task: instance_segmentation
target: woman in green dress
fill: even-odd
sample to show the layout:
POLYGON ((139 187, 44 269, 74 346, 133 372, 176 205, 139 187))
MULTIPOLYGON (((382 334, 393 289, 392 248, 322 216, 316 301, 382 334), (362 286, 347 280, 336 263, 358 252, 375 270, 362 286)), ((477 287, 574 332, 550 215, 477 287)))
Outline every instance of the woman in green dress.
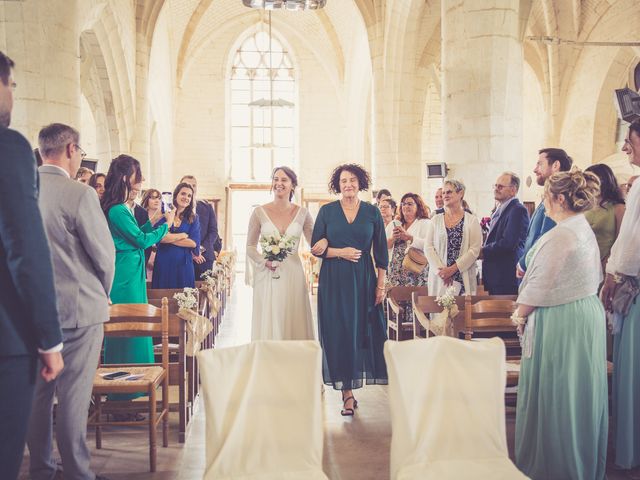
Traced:
MULTIPOLYGON (((171 210, 165 214, 167 222, 154 229, 150 222, 140 227, 126 202, 132 189, 140 189, 142 178, 139 161, 127 155, 121 155, 112 160, 105 182, 105 191, 101 201, 101 205, 107 219, 116 250, 115 276, 110 297, 112 303, 148 303, 147 294, 144 249, 154 245, 167 235, 167 226, 173 223, 175 212, 171 210)), ((154 359, 152 341, 151 337, 110 337, 105 339, 104 354, 104 363, 153 363, 154 359)), ((119 395, 119 399, 125 398, 119 395)))
POLYGON ((556 227, 542 236, 526 256, 527 268, 517 300, 518 306, 512 318, 524 333, 522 337, 523 351, 518 389, 515 450, 517 467, 533 480, 600 480, 605 478, 608 420, 606 354, 606 327, 604 309, 596 294, 602 277, 596 238, 582 213, 590 209, 597 201, 599 182, 595 175, 574 170, 554 174, 546 181, 544 202, 547 215, 557 223, 556 227))
POLYGON ((359 165, 346 164, 338 167, 333 172, 329 186, 330 192, 341 195, 341 200, 322 206, 316 220, 312 236, 312 245, 323 239, 327 240, 328 246, 321 255, 324 259, 320 270, 318 294, 318 320, 319 336, 323 349, 323 375, 325 383, 342 392, 343 403, 342 416, 353 416, 358 405, 351 390, 362 387, 363 379, 368 384, 387 384, 387 373, 383 355, 383 345, 386 339, 386 328, 381 305, 385 292, 385 277, 388 261, 387 243, 383 220, 377 207, 357 198, 359 191, 368 189, 370 181, 368 173, 359 165))

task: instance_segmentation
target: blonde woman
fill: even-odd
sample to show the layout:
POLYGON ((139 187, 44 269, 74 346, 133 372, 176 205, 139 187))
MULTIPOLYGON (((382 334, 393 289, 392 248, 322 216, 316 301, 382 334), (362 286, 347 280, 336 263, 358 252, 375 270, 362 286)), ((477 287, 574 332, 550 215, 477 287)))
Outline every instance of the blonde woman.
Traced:
POLYGON ((476 261, 480 253, 482 242, 482 231, 477 217, 465 209, 464 197, 465 187, 462 182, 455 180, 448 180, 444 183, 442 191, 444 206, 444 211, 433 216, 429 224, 425 241, 424 251, 429 263, 428 290, 430 295, 443 295, 449 286, 454 286, 459 295, 474 295, 477 289, 476 268, 476 261))

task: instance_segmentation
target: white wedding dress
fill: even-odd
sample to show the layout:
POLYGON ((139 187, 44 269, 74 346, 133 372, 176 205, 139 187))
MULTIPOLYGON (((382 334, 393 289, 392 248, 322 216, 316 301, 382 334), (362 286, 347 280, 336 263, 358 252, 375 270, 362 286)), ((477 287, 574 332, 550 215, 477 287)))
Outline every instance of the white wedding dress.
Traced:
POLYGON ((313 227, 313 220, 307 209, 299 206, 298 211, 284 233, 289 236, 297 237, 292 253, 281 262, 277 268, 278 279, 272 278, 272 271, 265 266, 266 261, 259 250, 258 244, 261 236, 280 233, 263 208, 259 206, 254 209, 250 219, 247 240, 246 283, 253 287, 252 340, 312 340, 317 338, 316 331, 311 311, 309 296, 302 264, 298 251, 302 234, 309 244, 313 227))

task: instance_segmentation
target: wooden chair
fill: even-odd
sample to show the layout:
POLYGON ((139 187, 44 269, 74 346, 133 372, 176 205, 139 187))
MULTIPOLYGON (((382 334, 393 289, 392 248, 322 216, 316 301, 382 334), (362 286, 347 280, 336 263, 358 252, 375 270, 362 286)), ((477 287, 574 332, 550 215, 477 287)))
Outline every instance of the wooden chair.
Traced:
MULTIPOLYGON (((436 302, 436 296, 428 296, 422 295, 418 292, 412 293, 412 307, 414 319, 414 338, 427 338, 431 335, 437 335, 430 328, 430 321, 429 314, 442 312, 443 308, 436 302)), ((454 319, 453 332, 453 336, 457 338, 459 332, 463 331, 463 313, 465 305, 465 296, 457 296, 456 301, 460 313, 454 319)))
POLYGON ((475 296, 466 296, 465 301, 464 330, 464 338, 469 341, 478 333, 480 337, 497 336, 502 338, 507 348, 508 356, 520 357, 520 346, 516 331, 516 327, 512 322, 510 316, 515 312, 517 295, 501 295, 487 296, 477 295, 475 296))
POLYGON ((411 303, 412 293, 417 292, 421 295, 427 295, 427 287, 397 286, 389 289, 386 296, 387 308, 387 317, 388 339, 400 341, 413 338, 413 324, 411 303))
POLYGON ((162 421, 163 447, 168 447, 168 418, 169 356, 168 341, 169 325, 168 302, 164 297, 161 308, 145 304, 118 304, 110 306, 110 321, 104 324, 105 336, 127 337, 136 336, 148 337, 158 333, 162 339, 162 364, 124 364, 101 366, 97 369, 93 387, 94 409, 89 419, 89 425, 96 427, 96 448, 102 448, 102 427, 109 425, 148 425, 149 433, 149 446, 150 472, 156 472, 156 432, 158 424, 162 421), (145 411, 149 415, 146 420, 112 421, 102 419, 102 414, 129 413, 133 411, 145 411), (102 397, 109 394, 133 394, 140 393, 148 396, 148 402, 114 401, 108 400, 103 404, 102 397), (118 371, 126 371, 132 374, 142 374, 142 378, 131 381, 125 379, 107 380, 102 375, 118 371), (162 397, 159 413, 156 395, 157 388, 162 388, 162 397))

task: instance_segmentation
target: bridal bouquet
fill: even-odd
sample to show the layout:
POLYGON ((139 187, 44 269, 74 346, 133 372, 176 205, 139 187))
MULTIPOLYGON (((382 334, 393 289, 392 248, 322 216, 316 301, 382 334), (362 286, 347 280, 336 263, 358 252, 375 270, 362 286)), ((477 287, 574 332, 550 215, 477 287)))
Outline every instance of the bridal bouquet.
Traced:
MULTIPOLYGON (((273 267, 277 268, 279 262, 282 262, 286 257, 292 253, 298 237, 285 235, 281 235, 278 233, 261 236, 259 241, 262 251, 263 256, 266 260, 271 262, 273 267)), ((271 278, 277 279, 281 277, 274 271, 271 278)))
POLYGON ((452 286, 445 291, 445 294, 436 298, 436 303, 442 307, 443 307, 443 311, 432 316, 430 328, 437 335, 445 335, 451 328, 451 323, 453 319, 459 312, 455 297, 456 289, 452 286))

